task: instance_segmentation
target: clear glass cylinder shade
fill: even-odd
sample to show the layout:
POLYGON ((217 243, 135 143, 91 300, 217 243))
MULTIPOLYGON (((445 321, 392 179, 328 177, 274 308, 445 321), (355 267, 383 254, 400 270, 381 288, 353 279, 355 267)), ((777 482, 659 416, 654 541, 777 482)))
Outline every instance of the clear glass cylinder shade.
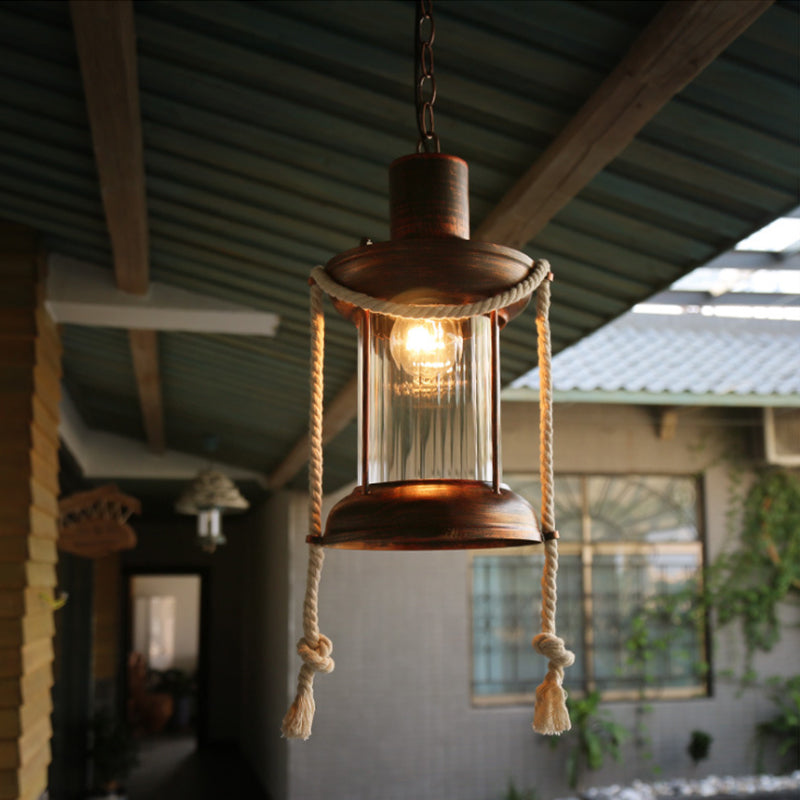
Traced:
POLYGON ((371 313, 367 333, 363 324, 359 326, 359 433, 359 452, 364 454, 363 437, 367 436, 366 465, 363 457, 359 459, 359 482, 364 483, 364 469, 369 484, 399 481, 452 479, 492 481, 492 338, 491 321, 487 316, 463 320, 407 320, 371 313))

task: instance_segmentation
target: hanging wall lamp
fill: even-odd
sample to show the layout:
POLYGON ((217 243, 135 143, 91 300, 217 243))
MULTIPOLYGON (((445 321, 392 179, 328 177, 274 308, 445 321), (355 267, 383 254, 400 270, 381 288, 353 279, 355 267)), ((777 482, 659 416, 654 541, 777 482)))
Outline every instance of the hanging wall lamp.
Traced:
POLYGON ((198 542, 205 552, 213 553, 218 546, 226 544, 226 539, 222 530, 222 515, 234 511, 246 511, 249 507, 249 503, 241 494, 232 480, 219 471, 208 469, 200 471, 192 482, 181 495, 175 505, 175 509, 178 513, 197 516, 197 526, 198 542))
POLYGON ((505 547, 546 543, 542 630, 533 645, 551 660, 547 676, 538 690, 534 728, 542 733, 560 733, 568 728, 562 670, 575 659, 555 633, 555 580, 557 557, 552 490, 552 419, 549 376, 549 264, 506 247, 470 240, 467 165, 461 158, 442 154, 434 127, 435 84, 432 47, 435 34, 430 2, 416 3, 416 110, 420 137, 416 154, 393 161, 389 171, 391 239, 379 244, 365 239, 360 247, 342 253, 312 272, 312 391, 310 413, 310 520, 308 581, 304 609, 304 636, 297 647, 303 661, 295 700, 283 723, 284 736, 307 739, 314 713, 312 673, 332 671, 331 642, 318 629, 316 601, 324 547, 351 549, 414 550, 505 547), (523 309, 536 289, 541 378, 542 531, 531 506, 502 483, 500 452, 500 393, 499 330, 523 309), (323 291, 359 330, 358 486, 331 510, 323 536, 321 527, 323 354, 324 342, 323 291))

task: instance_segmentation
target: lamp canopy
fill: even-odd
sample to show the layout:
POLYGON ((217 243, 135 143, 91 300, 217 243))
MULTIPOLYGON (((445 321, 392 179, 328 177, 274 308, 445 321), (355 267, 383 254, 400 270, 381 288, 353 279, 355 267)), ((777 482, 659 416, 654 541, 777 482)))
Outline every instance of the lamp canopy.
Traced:
POLYGON ((249 503, 242 495, 232 480, 219 471, 208 469, 200 471, 192 482, 181 495, 175 505, 175 510, 180 514, 199 515, 201 512, 216 508, 223 512, 236 511, 246 511, 249 507, 249 503))

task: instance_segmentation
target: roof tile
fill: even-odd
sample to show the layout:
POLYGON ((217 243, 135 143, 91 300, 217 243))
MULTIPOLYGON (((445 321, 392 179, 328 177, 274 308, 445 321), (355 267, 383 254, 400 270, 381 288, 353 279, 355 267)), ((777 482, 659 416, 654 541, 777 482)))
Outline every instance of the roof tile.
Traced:
MULTIPOLYGON (((629 314, 609 324, 555 357, 553 363, 553 390, 564 392, 632 392, 709 395, 800 395, 800 323, 757 320, 730 320, 698 315, 664 316, 629 314)), ((538 369, 534 369, 515 382, 513 387, 538 389, 538 369)))

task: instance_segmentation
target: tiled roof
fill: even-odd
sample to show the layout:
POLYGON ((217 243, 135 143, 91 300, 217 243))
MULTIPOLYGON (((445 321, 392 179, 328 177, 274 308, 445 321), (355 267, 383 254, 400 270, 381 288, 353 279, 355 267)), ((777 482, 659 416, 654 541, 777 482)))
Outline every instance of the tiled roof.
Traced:
MULTIPOLYGON (((796 397, 800 406, 800 323, 757 320, 723 319, 699 315, 659 316, 648 314, 627 314, 554 357, 553 386, 556 393, 621 393, 663 395, 687 394, 705 397, 704 403, 739 397, 796 397)), ((538 368, 515 381, 512 387, 538 390, 538 368)))

